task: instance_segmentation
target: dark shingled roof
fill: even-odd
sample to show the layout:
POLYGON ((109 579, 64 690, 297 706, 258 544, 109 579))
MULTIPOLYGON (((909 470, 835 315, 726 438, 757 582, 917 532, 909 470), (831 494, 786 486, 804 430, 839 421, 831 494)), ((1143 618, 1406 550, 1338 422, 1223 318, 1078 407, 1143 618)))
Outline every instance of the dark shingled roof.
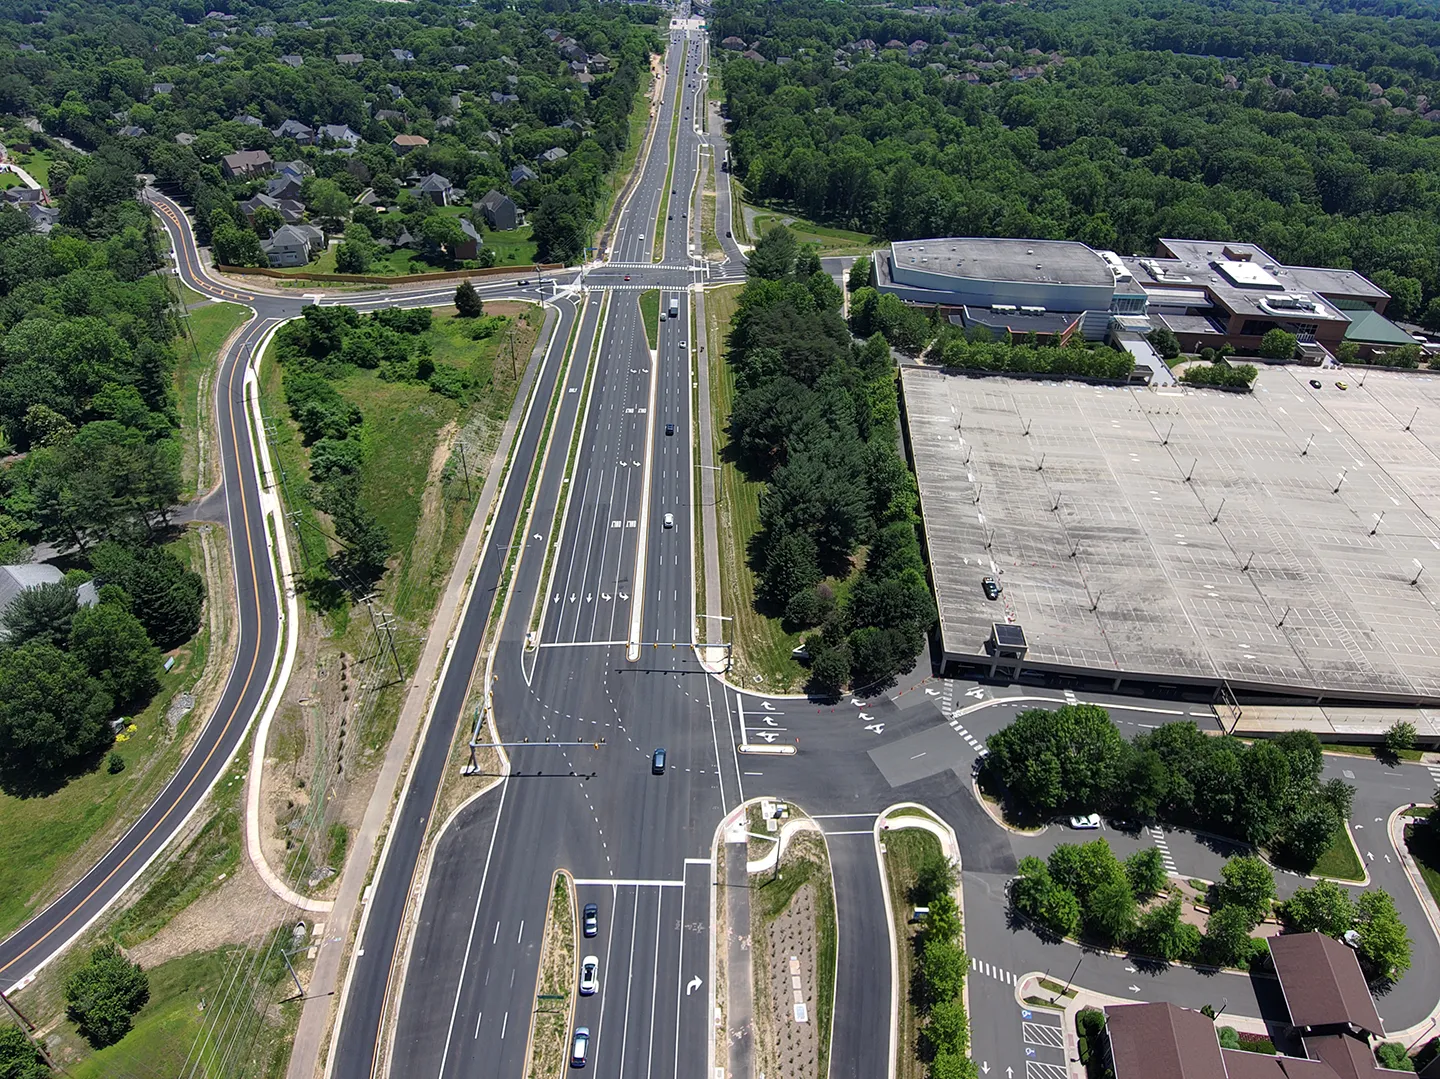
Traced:
POLYGON ((1317 932, 1300 934, 1284 934, 1268 938, 1268 943, 1284 993, 1291 1021, 1296 1027, 1313 1028, 1349 1024, 1372 1035, 1384 1037, 1383 1026, 1354 952, 1341 942, 1317 932))
POLYGON ((1160 1003, 1114 1006, 1105 1009, 1107 1030, 1112 1048, 1114 1069, 1117 1079, 1216 1079, 1226 1074, 1212 1019, 1199 1012, 1180 1008, 1167 1002, 1160 1003))

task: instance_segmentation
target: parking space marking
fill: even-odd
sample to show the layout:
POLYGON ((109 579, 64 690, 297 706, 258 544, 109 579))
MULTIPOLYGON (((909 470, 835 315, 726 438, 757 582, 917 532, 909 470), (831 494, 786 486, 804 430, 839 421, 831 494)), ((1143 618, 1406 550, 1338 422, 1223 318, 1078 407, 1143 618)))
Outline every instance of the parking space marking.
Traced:
POLYGON ((1069 1079, 1065 1066, 1027 1059, 1026 1063, 1027 1079, 1069 1079))
POLYGON ((1056 1048, 1064 1048, 1064 1031, 1062 1027, 1053 1025, 1034 1022, 1025 1022, 1022 1024, 1024 1041, 1028 1044, 1046 1046, 1056 1048))

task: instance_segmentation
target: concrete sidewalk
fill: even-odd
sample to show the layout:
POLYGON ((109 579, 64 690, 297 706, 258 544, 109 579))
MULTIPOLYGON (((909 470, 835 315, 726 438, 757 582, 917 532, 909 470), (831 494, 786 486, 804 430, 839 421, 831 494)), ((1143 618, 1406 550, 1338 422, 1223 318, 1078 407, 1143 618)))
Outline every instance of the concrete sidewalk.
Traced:
POLYGON ((747 841, 747 816, 742 814, 736 824, 727 829, 725 839, 727 856, 724 886, 724 900, 726 904, 727 943, 725 1033, 728 1050, 728 1079, 752 1079, 754 1071, 753 979, 750 942, 750 883, 746 859, 747 841))
POLYGON ((307 997, 293 1043, 286 1079, 309 1079, 325 1071, 321 1053, 331 1026, 334 1004, 363 890, 369 882, 375 854, 394 807, 397 790, 423 720, 468 589, 500 481, 544 355, 559 318, 556 308, 545 309, 545 320, 515 396, 471 522, 431 624, 429 634, 361 824, 354 837, 328 922, 315 928, 320 947, 307 990, 307 997))

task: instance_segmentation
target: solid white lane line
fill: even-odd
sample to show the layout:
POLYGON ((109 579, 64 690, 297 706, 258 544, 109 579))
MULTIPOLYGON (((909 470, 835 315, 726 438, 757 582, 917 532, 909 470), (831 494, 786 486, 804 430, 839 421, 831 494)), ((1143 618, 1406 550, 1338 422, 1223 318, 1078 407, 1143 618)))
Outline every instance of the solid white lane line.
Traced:
POLYGON ((635 890, 634 906, 632 910, 632 927, 630 945, 630 954, 627 975, 624 1013, 624 1022, 622 1028, 622 1045, 619 1059, 622 1070, 625 1059, 625 1049, 628 1042, 628 1034, 631 994, 633 983, 635 952, 635 940, 637 929, 638 904, 639 890, 635 890))
MULTIPOLYGON (((653 947, 651 1002, 650 1016, 647 1032, 647 1056, 646 1079, 651 1079, 655 1033, 655 1011, 658 994, 658 965, 663 905, 663 892, 657 904, 655 931, 655 939, 653 947)), ((678 1000, 677 1002, 677 1028, 678 1026, 678 1000)))
POLYGON ((578 878, 573 882, 577 887, 584 886, 619 887, 636 887, 683 888, 684 880, 643 879, 589 878, 582 879, 578 878))

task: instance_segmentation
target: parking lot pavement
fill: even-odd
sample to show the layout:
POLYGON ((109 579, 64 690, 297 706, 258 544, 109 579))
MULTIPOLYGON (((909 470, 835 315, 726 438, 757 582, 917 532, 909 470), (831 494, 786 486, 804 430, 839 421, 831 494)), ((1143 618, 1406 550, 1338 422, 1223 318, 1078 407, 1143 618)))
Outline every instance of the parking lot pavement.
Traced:
POLYGON ((1020 1010, 1023 1050, 1026 1072, 1025 1079, 1067 1079, 1065 1052, 1066 1034, 1063 1024, 1063 1017, 1060 1013, 1038 1007, 1022 1006, 1020 1010))

